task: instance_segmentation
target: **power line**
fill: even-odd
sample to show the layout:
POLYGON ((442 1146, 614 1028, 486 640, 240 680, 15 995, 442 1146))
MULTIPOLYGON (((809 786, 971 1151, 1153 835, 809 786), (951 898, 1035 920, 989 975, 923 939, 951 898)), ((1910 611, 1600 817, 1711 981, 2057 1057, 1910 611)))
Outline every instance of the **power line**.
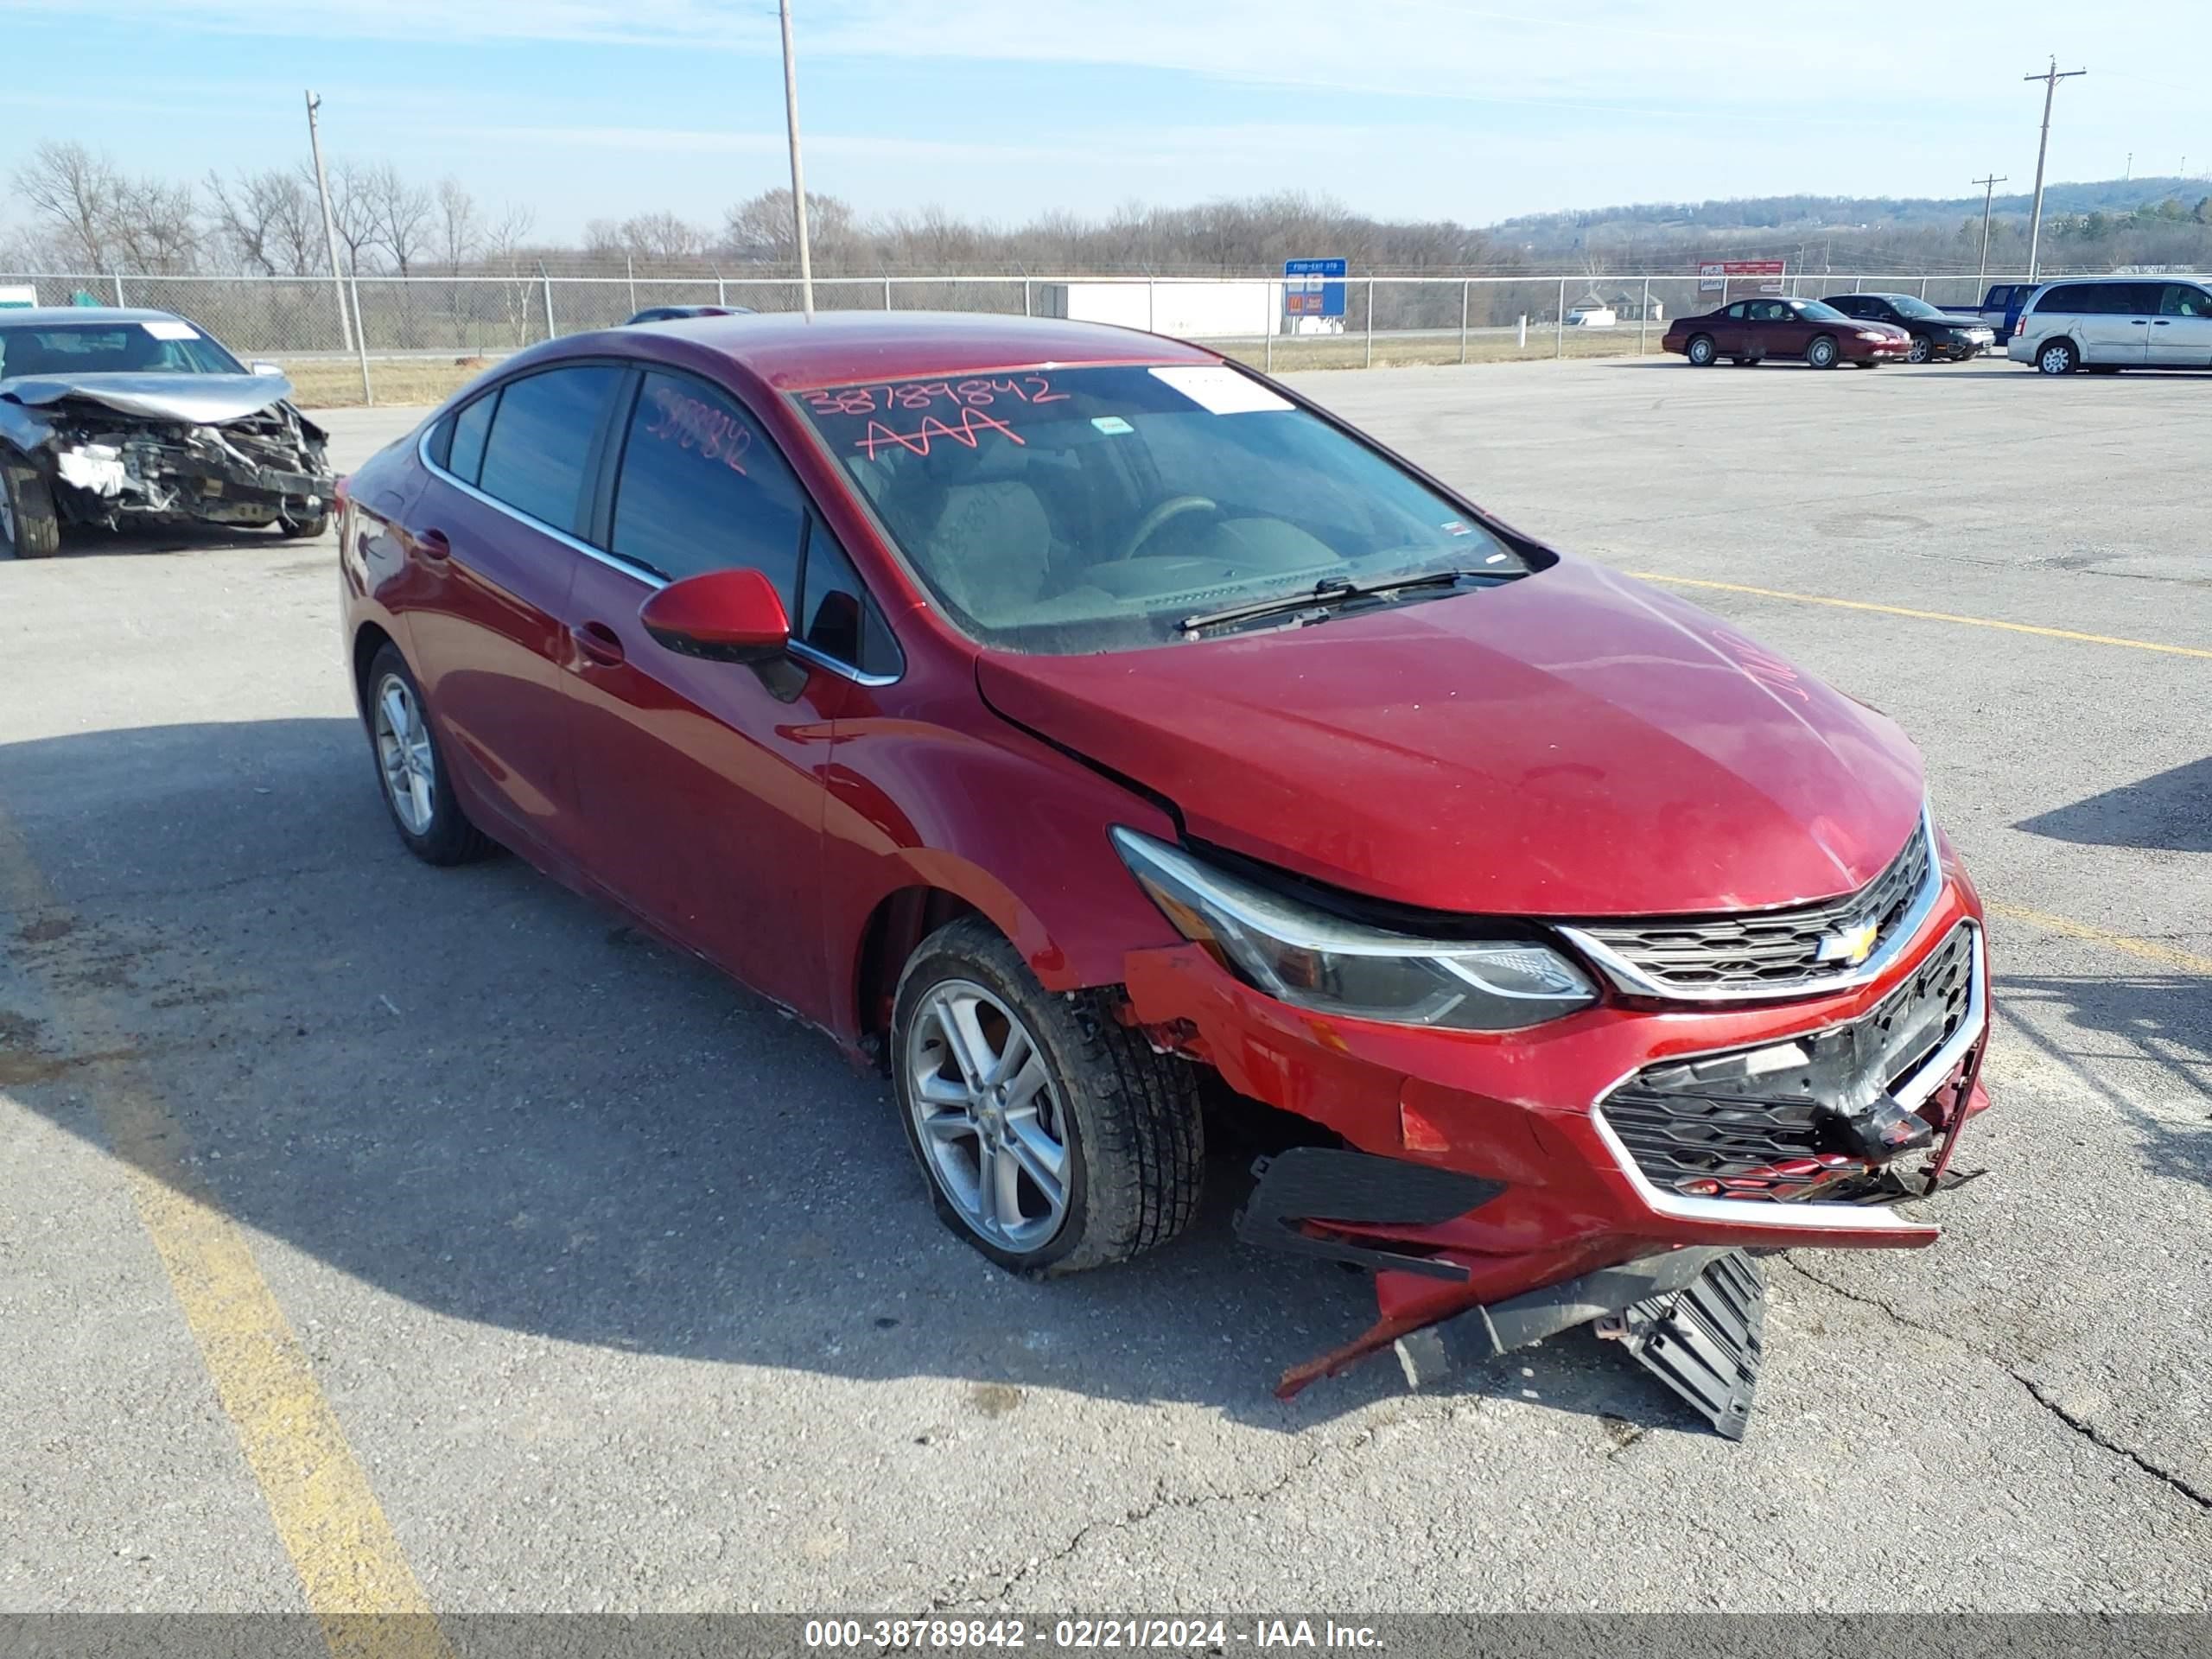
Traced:
POLYGON ((2032 205, 2028 270, 2029 280, 2035 281, 2038 272, 2039 237, 2044 200, 2045 163, 2052 108, 2056 84, 2062 79, 2086 75, 2085 68, 2069 72, 2057 72, 2056 56, 2051 56, 2048 71, 2043 75, 2030 74, 2022 78, 2027 81, 2042 80, 2046 86, 2046 97, 2040 137, 2032 205))

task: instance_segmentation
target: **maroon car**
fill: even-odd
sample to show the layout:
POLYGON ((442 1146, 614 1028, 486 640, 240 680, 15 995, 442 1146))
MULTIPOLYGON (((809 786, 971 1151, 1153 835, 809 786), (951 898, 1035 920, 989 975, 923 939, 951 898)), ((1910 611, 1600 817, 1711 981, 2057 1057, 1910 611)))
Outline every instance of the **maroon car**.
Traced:
POLYGON ((1669 326, 1662 343, 1664 350, 1685 356, 1694 366, 1708 366, 1724 356, 1740 366, 1754 365, 1770 358, 1799 359, 1815 368, 1833 368, 1844 362, 1868 365, 1910 359, 1912 342, 1908 331, 1895 325, 1855 319, 1819 301, 1770 296, 1738 301, 1704 315, 1679 319, 1669 326))
POLYGON ((340 541, 347 658, 385 800, 405 846, 435 864, 509 848, 814 1024, 893 1083, 900 1120, 941 1217, 994 1262, 1047 1274, 1118 1262, 1175 1236, 1198 1208, 1206 1106, 1260 1101, 1311 1126, 1268 1163, 1239 1219, 1244 1238, 1373 1270, 1381 1315, 1367 1333, 1284 1378, 1284 1389, 1394 1342, 1414 1378, 1605 1315, 1633 1351, 1726 1433, 1740 1433, 1758 1359, 1761 1282, 1748 1249, 1925 1246, 1937 1230, 1886 1206, 1941 1188, 1971 1115, 1989 1007, 1979 900, 1926 807, 1920 760, 1897 727, 1678 599, 1522 536, 1293 391, 1188 344, 1062 321, 840 314, 703 320, 562 339, 503 363, 347 480, 340 541))

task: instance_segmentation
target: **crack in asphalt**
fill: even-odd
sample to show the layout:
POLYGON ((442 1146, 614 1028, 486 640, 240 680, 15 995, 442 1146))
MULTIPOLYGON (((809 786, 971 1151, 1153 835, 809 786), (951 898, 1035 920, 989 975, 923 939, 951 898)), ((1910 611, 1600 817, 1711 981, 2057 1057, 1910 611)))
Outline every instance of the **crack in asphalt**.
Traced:
POLYGON ((2212 1513, 2212 1497, 2186 1478, 2146 1459, 2138 1452, 2109 1438, 2107 1434, 2063 1406, 2038 1383, 2013 1367, 2000 1356, 1947 1330, 1911 1317, 1888 1302, 1823 1278, 1788 1255, 1781 1261, 1800 1276, 1852 1302, 1876 1309, 1898 1325, 1945 1341, 1996 1366, 2048 1413, 2095 1446, 2134 1465, 2138 1470, 2163 1484, 2199 1508, 2212 1513))
POLYGON ((1090 1539, 1136 1526, 1171 1509, 1196 1510, 1225 1503, 1264 1503, 1317 1467, 1334 1450, 1352 1453, 1373 1441, 1376 1430, 1364 1427, 1349 1440, 1339 1443, 1319 1438, 1311 1454, 1292 1463, 1279 1477, 1258 1487, 1228 1491, 1205 1491, 1177 1496, 1168 1492, 1165 1480, 1158 1481, 1148 1501, 1116 1518, 1103 1518, 1087 1522, 1058 1548, 1033 1558, 978 1601, 958 1588, 948 1588, 932 1596, 923 1617, 938 1614, 963 1602, 986 1606, 1002 1603, 1016 1588, 1045 1568, 1069 1560, 1090 1539))

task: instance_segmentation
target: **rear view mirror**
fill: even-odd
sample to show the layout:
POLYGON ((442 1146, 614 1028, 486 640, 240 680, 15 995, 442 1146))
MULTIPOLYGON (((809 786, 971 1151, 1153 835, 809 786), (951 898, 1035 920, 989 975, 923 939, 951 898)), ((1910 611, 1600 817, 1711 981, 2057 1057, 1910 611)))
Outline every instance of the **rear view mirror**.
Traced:
POLYGON ((655 641, 671 652, 713 661, 745 664, 767 661, 781 655, 789 641, 790 620, 774 584, 758 569, 739 569, 708 572, 671 583, 652 596, 640 609, 639 620, 655 641))

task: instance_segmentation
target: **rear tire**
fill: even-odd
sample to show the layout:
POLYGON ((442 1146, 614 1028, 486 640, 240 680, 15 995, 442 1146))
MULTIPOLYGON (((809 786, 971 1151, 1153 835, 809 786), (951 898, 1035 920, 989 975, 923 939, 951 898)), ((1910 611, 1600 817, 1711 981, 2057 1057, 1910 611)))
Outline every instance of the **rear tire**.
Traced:
POLYGON ((1700 334, 1692 338, 1687 344, 1684 353, 1690 365, 1702 367, 1713 365, 1717 354, 1715 343, 1710 336, 1700 334))
POLYGON ((1139 1033, 1117 1022, 1110 994, 1094 990, 1055 995, 1043 989, 1016 949, 978 916, 949 923, 920 944, 901 975, 894 1002, 890 1050, 901 1121, 942 1223, 997 1265, 1026 1276, 1058 1275, 1124 1261, 1176 1237, 1198 1213, 1205 1166, 1198 1067, 1157 1053, 1139 1033))
POLYGON ((496 844, 474 827, 456 799, 422 690, 397 647, 388 643, 375 653, 362 687, 365 723, 384 800, 404 843, 417 857, 434 866, 452 866, 479 861, 497 850, 496 844))
POLYGON ((2035 365, 2039 373, 2048 376, 2070 375, 2082 366, 2079 351, 2069 340, 2059 339, 2046 343, 2038 349, 2035 365))
POLYGON ((25 462, 0 455, 0 560, 54 557, 60 547, 60 523, 48 482, 25 462))
POLYGON ((1811 367, 1822 370, 1834 369, 1840 359, 1840 346, 1833 336, 1823 334, 1816 337, 1807 345, 1804 359, 1811 367))

